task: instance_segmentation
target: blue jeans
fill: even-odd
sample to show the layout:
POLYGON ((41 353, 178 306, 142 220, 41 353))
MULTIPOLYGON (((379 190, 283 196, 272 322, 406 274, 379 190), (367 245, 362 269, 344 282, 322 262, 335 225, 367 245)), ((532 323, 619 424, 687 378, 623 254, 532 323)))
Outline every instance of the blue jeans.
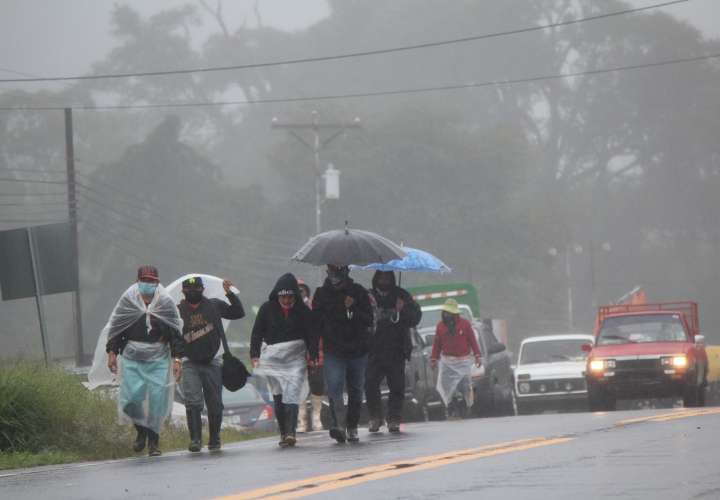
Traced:
POLYGON ((346 428, 353 429, 358 426, 362 405, 365 382, 365 375, 368 356, 366 355, 355 358, 340 358, 330 353, 325 353, 324 360, 324 372, 331 413, 332 427, 344 429, 346 428), (345 385, 347 385, 348 403, 346 408, 343 399, 345 385))

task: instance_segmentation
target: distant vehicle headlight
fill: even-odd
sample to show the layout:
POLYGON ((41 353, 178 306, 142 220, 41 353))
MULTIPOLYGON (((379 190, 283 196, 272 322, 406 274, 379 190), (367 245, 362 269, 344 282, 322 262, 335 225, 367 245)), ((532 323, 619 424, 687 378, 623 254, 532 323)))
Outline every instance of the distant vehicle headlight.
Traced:
POLYGON ((569 392, 573 390, 573 384, 570 382, 566 382, 564 387, 567 392, 569 392))
POLYGON ((530 392, 530 384, 525 382, 524 383, 520 383, 518 386, 519 392, 525 394, 530 392))
POLYGON ((542 393, 546 392, 547 390, 547 386, 545 384, 541 384, 539 387, 539 391, 542 393))

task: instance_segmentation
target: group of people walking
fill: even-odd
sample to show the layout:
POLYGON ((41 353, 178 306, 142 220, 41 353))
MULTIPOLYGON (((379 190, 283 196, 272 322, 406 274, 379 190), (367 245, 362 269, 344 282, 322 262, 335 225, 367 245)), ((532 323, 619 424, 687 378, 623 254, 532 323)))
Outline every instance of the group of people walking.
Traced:
MULTIPOLYGON (((307 395, 311 392, 313 428, 320 429, 320 411, 323 393, 327 394, 330 413, 329 436, 339 443, 359 441, 358 429, 364 394, 370 418, 369 432, 378 432, 386 423, 389 432, 399 432, 405 392, 405 361, 410 359, 412 348, 410 332, 421 320, 421 309, 409 293, 397 285, 394 272, 376 271, 369 291, 352 279, 347 266, 327 265, 327 279, 312 295, 309 287, 290 273, 281 276, 258 311, 251 334, 250 355, 254 376, 266 379, 273 401, 282 447, 294 447, 297 441, 297 424, 307 428, 305 417, 307 395), (387 422, 383 410, 380 386, 385 378, 389 388, 387 422)), ((206 406, 209 431, 208 450, 221 449, 220 432, 223 412, 222 391, 222 346, 227 344, 222 320, 242 319, 245 315, 241 300, 232 290, 232 282, 225 280, 222 284, 227 300, 205 297, 202 277, 190 277, 182 282, 183 299, 177 305, 161 285, 157 268, 143 265, 138 271, 137 282, 126 291, 116 306, 103 332, 106 337, 107 367, 120 378, 118 402, 121 415, 134 423, 138 433, 133 447, 138 453, 147 447, 150 456, 159 455, 159 429, 172 404, 174 381, 179 382, 185 403, 190 440, 189 451, 198 453, 202 448, 202 409, 206 406)), ((439 325, 432 357, 434 362, 444 352, 451 356, 471 350, 479 357, 478 343, 459 346, 467 325, 448 309, 443 329, 439 325), (458 331, 458 338, 447 338, 458 331)))

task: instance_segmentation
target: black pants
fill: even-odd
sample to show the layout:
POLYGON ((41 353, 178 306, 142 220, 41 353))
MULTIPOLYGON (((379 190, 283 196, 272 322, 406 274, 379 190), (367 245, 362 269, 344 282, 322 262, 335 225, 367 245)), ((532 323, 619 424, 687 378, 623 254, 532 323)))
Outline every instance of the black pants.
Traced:
POLYGON ((388 405, 388 420, 392 422, 400 422, 401 418, 405 393, 405 363, 403 359, 393 360, 384 360, 377 357, 371 356, 368 366, 366 378, 366 398, 370 419, 383 419, 383 412, 380 385, 385 378, 390 391, 388 405))

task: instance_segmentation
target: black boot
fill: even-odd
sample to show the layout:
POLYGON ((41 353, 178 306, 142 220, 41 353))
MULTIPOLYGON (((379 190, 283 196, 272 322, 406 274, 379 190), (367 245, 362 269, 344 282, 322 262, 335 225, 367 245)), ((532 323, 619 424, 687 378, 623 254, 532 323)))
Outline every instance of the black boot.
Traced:
POLYGON ((159 435, 150 429, 147 429, 148 441, 148 455, 152 457, 163 455, 159 447, 159 435))
POLYGON ((209 434, 208 451, 216 451, 221 449, 220 431, 223 417, 222 413, 218 414, 208 415, 209 430, 209 434))
POLYGON ((190 443, 187 449, 191 452, 200 452, 202 448, 202 429, 201 410, 198 408, 186 408, 186 413, 187 421, 190 437, 190 443))
POLYGON ((342 400, 337 401, 329 397, 329 404, 331 412, 331 417, 332 423, 329 432, 330 437, 334 439, 339 443, 345 443, 347 438, 345 429, 346 417, 346 411, 344 403, 342 400))
POLYGON ((137 434, 136 438, 133 444, 133 449, 135 452, 139 452, 143 451, 146 445, 147 435, 147 430, 143 427, 136 424, 135 427, 137 434))
POLYGON ((282 447, 286 446, 286 417, 285 406, 282 402, 282 395, 273 395, 274 403, 275 414, 278 425, 280 436, 280 441, 278 444, 282 447))
POLYGON ((295 446, 296 442, 296 431, 299 409, 298 405, 294 404, 285 405, 285 411, 286 425, 285 423, 286 437, 285 442, 287 446, 295 446))

